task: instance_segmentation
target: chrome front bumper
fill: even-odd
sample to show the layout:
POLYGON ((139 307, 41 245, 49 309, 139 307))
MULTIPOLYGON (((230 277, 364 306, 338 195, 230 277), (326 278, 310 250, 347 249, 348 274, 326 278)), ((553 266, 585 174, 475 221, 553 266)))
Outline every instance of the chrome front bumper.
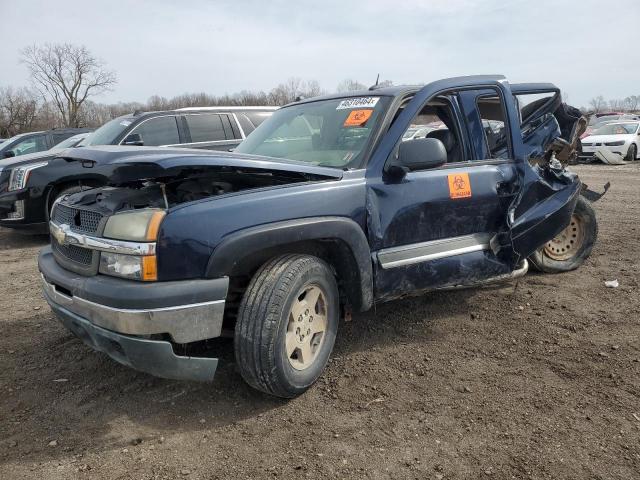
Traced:
POLYGON ((146 335, 168 333, 176 343, 188 343, 220 336, 225 305, 225 301, 221 300, 159 308, 147 309, 129 309, 115 308, 90 301, 81 297, 63 293, 41 275, 44 294, 48 302, 60 306, 100 327, 119 333, 131 335, 146 335))

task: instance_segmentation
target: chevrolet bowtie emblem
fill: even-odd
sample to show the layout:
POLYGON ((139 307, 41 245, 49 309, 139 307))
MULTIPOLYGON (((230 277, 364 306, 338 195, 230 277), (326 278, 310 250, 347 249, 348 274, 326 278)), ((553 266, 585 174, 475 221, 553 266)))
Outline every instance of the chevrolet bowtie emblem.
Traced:
POLYGON ((56 240, 59 244, 64 245, 67 239, 67 231, 71 231, 69 225, 63 224, 53 228, 51 232, 52 235, 56 240))

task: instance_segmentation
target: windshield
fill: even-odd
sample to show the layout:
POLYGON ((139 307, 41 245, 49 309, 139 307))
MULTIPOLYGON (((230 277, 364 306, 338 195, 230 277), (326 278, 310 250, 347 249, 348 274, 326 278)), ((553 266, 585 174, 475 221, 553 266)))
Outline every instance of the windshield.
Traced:
POLYGON ((120 135, 132 122, 132 117, 122 116, 108 122, 96 130, 79 144, 78 147, 83 147, 97 145, 110 145, 115 143, 115 141, 120 135))
POLYGON ((607 124, 597 129, 593 132, 593 135, 604 135, 627 134, 632 134, 636 133, 639 123, 618 123, 616 124, 607 124))
POLYGON ((599 117, 593 116, 590 118, 589 125, 596 125, 599 123, 618 120, 619 116, 617 115, 603 115, 599 117))
POLYGON ((19 134, 8 139, 1 143, 0 144, 0 150, 1 150, 10 145, 15 140, 20 137, 24 135, 25 134, 19 134))
POLYGON ((358 165, 372 132, 380 119, 389 101, 389 97, 364 97, 335 99, 305 103, 280 109, 267 119, 236 148, 235 152, 281 158, 323 166, 339 168, 352 168, 358 165))

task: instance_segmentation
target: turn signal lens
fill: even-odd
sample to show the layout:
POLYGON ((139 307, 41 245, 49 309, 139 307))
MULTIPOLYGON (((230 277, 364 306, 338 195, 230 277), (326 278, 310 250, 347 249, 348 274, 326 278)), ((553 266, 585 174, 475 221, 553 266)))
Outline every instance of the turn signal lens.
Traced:
POLYGON ((157 262, 155 254, 152 256, 146 256, 142 257, 142 281, 157 281, 157 262))
POLYGON ((166 213, 165 211, 155 211, 150 220, 147 229, 146 239, 149 241, 156 241, 161 223, 166 213))

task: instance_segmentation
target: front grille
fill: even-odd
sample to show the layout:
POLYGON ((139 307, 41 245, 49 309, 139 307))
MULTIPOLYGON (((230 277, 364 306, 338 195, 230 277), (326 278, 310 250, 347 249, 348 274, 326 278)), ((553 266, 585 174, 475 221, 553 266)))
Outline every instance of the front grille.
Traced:
POLYGON ((61 245, 54 239, 52 239, 52 249, 70 261, 87 267, 92 265, 93 257, 93 251, 73 245, 61 245))
MULTIPOLYGON (((56 239, 52 237, 51 242, 53 252, 57 262, 63 267, 67 269, 83 275, 93 275, 97 274, 99 256, 99 252, 74 245, 59 244, 56 239)), ((56 224, 61 225, 65 224, 69 226, 70 230, 77 233, 100 236, 101 230, 101 223, 103 219, 103 215, 97 212, 76 208, 61 204, 57 204, 52 213, 52 219, 56 224)))
POLYGON ((78 209, 60 204, 57 204, 54 210, 52 220, 59 225, 64 224, 69 225, 71 230, 75 232, 92 234, 97 232, 101 220, 104 216, 99 213, 87 210, 78 209))

